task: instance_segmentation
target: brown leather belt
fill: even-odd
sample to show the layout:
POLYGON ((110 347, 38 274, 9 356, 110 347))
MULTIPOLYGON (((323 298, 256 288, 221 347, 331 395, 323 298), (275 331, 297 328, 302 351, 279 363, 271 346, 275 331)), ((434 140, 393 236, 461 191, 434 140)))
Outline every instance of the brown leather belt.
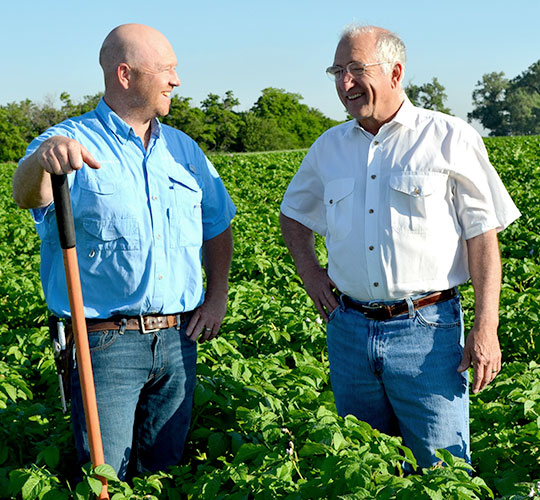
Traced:
MULTIPOLYGON (((176 326, 183 322, 187 317, 187 313, 180 313, 175 315, 151 315, 132 317, 115 316, 107 319, 86 319, 87 331, 92 332, 104 330, 119 330, 125 325, 125 330, 137 330, 144 334, 151 333, 176 326)), ((68 324, 68 329, 72 326, 68 324)))
MULTIPOLYGON (((382 321, 408 313, 408 306, 405 300, 390 304, 378 303, 364 304, 360 304, 353 299, 345 295, 342 295, 343 304, 347 307, 362 313, 368 319, 382 321)), ((412 301, 415 310, 434 304, 448 300, 456 296, 456 290, 454 288, 433 293, 412 301)))

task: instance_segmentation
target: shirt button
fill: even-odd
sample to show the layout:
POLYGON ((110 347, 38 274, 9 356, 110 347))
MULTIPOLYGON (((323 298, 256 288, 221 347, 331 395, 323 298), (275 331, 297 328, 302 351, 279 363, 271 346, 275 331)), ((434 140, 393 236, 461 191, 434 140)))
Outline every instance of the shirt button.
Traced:
POLYGON ((374 250, 374 246, 369 246, 369 250, 372 251, 374 250))
POLYGON ((373 209, 369 209, 369 211, 367 211, 371 214, 375 212, 374 211, 373 209))
POLYGON ((159 240, 161 239, 161 235, 159 233, 157 236, 158 241, 159 240))
POLYGON ((158 277, 158 280, 162 280, 163 278, 162 274, 161 276, 160 274, 158 277))
POLYGON ((329 204, 333 204, 333 199, 330 199, 329 202, 329 204))
POLYGON ((91 252, 89 254, 89 258, 93 258, 95 255, 95 250, 91 250, 91 252))
POLYGON ((377 282, 375 282, 373 283, 374 287, 378 287, 379 285, 379 283, 377 282))
POLYGON ((155 196, 152 196, 152 200, 157 200, 157 196, 153 195, 155 196))
POLYGON ((371 179, 376 179, 376 175, 374 173, 372 176, 371 174, 371 179))
POLYGON ((375 146, 379 145, 379 141, 375 140, 377 141, 373 141, 375 142, 373 143, 375 146))

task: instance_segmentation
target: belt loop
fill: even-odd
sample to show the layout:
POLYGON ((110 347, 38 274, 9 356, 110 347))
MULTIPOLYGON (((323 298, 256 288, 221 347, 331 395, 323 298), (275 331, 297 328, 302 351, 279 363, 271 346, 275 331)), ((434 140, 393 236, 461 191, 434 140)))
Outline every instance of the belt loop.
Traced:
POLYGON ((178 313, 176 316, 176 329, 179 330, 181 329, 182 317, 182 313, 178 313))
POLYGON ((119 334, 122 335, 124 334, 127 326, 127 320, 126 318, 122 318, 121 320, 121 324, 119 330, 119 334))
POLYGON ((414 310, 414 305, 412 299, 409 297, 408 296, 405 300, 407 304, 408 308, 409 319, 413 319, 415 315, 414 310))

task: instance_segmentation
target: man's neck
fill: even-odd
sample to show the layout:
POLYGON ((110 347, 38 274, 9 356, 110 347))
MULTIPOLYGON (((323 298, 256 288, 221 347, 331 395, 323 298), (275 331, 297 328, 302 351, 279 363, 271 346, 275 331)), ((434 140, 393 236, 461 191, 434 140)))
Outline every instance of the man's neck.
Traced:
POLYGON ((147 149, 150 140, 152 128, 152 122, 153 118, 144 118, 137 113, 137 111, 132 108, 125 105, 120 101, 116 101, 105 96, 103 97, 106 103, 124 122, 130 126, 143 143, 145 149, 147 149))

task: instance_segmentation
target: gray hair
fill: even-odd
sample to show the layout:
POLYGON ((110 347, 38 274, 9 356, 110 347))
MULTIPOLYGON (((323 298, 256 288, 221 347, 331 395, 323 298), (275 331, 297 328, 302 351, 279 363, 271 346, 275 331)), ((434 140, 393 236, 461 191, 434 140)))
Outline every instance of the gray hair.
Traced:
POLYGON ((376 47, 376 56, 378 61, 383 61, 388 63, 381 66, 382 71, 387 74, 396 62, 400 62, 405 70, 406 62, 406 50, 405 45, 398 35, 388 30, 374 26, 366 25, 361 25, 353 23, 345 27, 341 35, 341 40, 353 38, 359 35, 368 34, 374 34, 377 36, 376 47))

